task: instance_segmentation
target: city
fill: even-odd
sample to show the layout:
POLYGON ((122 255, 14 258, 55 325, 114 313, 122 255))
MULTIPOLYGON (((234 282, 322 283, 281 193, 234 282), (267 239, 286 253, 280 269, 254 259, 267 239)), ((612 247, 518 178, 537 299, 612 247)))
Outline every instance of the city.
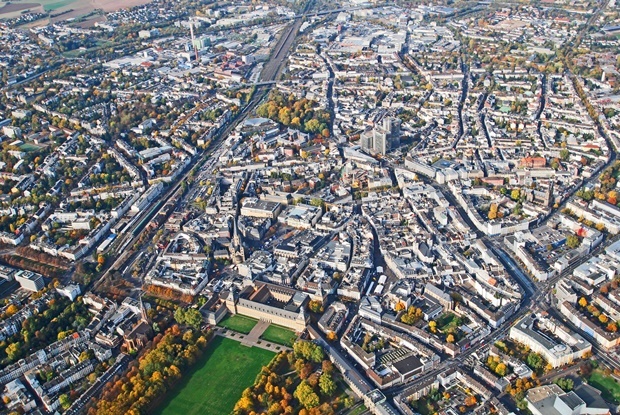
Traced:
POLYGON ((363 415, 492 414, 575 415, 620 413, 620 7, 615 0, 469 1, 379 0, 18 0, 0 5, 0 414, 313 415, 363 415))

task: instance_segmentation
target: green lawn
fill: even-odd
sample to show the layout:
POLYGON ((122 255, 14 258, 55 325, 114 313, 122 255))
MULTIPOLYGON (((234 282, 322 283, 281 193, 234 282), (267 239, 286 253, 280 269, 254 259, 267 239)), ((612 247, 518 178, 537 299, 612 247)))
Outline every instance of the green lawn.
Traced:
POLYGON ((604 375, 601 371, 596 370, 592 374, 588 380, 588 383, 595 388, 600 390, 604 399, 610 402, 616 403, 620 403, 620 385, 612 376, 608 376, 604 375))
POLYGON ((366 411, 367 411, 367 408, 362 404, 352 410, 347 413, 347 415, 360 415, 366 411))
POLYGON ((25 152, 29 152, 36 151, 40 150, 42 148, 40 146, 28 143, 27 143, 20 145, 20 149, 25 152))
POLYGON ((456 332, 456 329, 462 324, 462 320, 453 313, 445 313, 439 317, 436 321, 437 327, 441 332, 446 333, 451 333, 456 332))
POLYGON ((247 317, 239 315, 229 315, 221 321, 218 325, 244 334, 248 334, 256 324, 257 320, 247 317))
POLYGON ((158 415, 226 415, 230 414, 245 388, 250 387, 263 366, 267 365, 275 355, 273 352, 255 347, 249 348, 234 340, 216 336, 212 341, 205 353, 204 357, 197 363, 193 371, 184 376, 183 380, 158 411, 158 415))
POLYGON ((287 346, 292 346, 297 337, 296 335, 292 330, 272 324, 265 330, 265 331, 261 337, 262 340, 287 346))

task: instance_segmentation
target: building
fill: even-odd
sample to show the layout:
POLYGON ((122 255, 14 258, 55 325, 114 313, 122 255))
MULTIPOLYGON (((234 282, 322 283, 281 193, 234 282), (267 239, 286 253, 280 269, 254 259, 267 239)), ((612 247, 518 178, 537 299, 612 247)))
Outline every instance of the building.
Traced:
POLYGON ((549 318, 542 318, 532 314, 524 317, 511 328, 509 335, 510 338, 528 346, 533 352, 538 353, 554 368, 572 363, 576 359, 582 358, 592 349, 592 345, 579 334, 570 332, 569 330, 554 320, 549 318))
POLYGON ((440 304, 447 309, 453 309, 453 301, 450 295, 434 285, 430 283, 426 283, 424 291, 424 297, 429 298, 436 301, 440 304))
POLYGON ((124 344, 125 350, 130 351, 136 351, 141 349, 145 346, 149 339, 152 335, 152 330, 150 325, 147 321, 142 321, 134 327, 131 331, 124 336, 124 344))
POLYGON ((240 211, 241 215, 246 216, 252 217, 276 219, 282 209, 282 205, 277 202, 272 202, 255 198, 245 198, 240 211))
POLYGON ((322 215, 322 208, 305 204, 297 204, 288 208, 280 219, 289 226, 302 229, 309 229, 315 226, 322 215))
POLYGON ((305 307, 309 300, 308 294, 289 288, 261 282, 244 287, 239 293, 233 290, 223 292, 221 296, 224 300, 227 308, 232 314, 238 314, 271 322, 300 332, 305 329, 309 319, 305 312, 305 307))
POLYGON ((601 397, 601 392, 590 386, 583 384, 568 393, 563 392, 559 386, 552 384, 530 389, 527 393, 525 398, 529 409, 533 415, 605 415, 611 413, 609 408, 601 397))
POLYGON ((385 117, 381 125, 377 125, 374 129, 362 133, 360 141, 362 148, 372 153, 382 154, 386 154, 387 152, 400 146, 400 118, 385 117))
POLYGON ((592 321, 586 316, 580 313, 576 307, 567 301, 564 301, 560 306, 560 312, 573 324, 580 330, 581 330, 588 336, 596 341, 599 345, 608 350, 611 350, 620 345, 620 334, 616 333, 608 332, 601 327, 596 323, 592 321))
POLYGON ((19 270, 15 275, 15 280, 20 284, 21 288, 31 291, 35 292, 41 290, 45 285, 44 279, 42 275, 29 271, 23 270, 19 270))
POLYGON ((333 332, 334 333, 338 333, 342 327, 345 321, 348 314, 348 309, 343 303, 339 302, 334 302, 326 309, 323 315, 318 322, 318 327, 325 333, 333 332))
POLYGON ((72 301, 73 301, 81 294, 81 290, 78 284, 72 284, 72 285, 68 285, 64 287, 60 287, 56 288, 56 291, 60 294, 68 298, 72 301))

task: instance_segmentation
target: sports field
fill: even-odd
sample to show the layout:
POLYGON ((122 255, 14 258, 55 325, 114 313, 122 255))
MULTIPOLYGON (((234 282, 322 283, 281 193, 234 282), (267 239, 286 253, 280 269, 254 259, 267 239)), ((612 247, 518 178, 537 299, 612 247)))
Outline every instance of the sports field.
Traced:
POLYGON ((163 404, 157 414, 162 415, 227 415, 231 413, 235 404, 239 400, 244 389, 252 385, 261 368, 269 363, 275 354, 270 351, 255 347, 249 348, 234 340, 216 336, 211 342, 202 359, 197 363, 193 372, 188 374, 163 404))
POLYGON ((261 337, 261 341, 262 340, 282 345, 291 347, 296 339, 297 337, 294 332, 286 328, 278 326, 271 324, 265 331, 261 337))

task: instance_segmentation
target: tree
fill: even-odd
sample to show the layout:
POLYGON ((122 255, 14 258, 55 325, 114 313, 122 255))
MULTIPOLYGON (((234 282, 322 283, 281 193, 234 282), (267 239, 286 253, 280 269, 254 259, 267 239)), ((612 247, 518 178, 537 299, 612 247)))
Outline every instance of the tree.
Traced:
POLYGON ((67 410, 71 405, 71 401, 68 395, 64 394, 63 394, 59 396, 59 402, 61 407, 65 410, 67 410))
POLYGON ((434 333, 436 332, 437 323, 434 321, 430 321, 428 325, 431 332, 434 333))
POLYGON ((572 379, 568 378, 558 378, 554 383, 556 384, 562 389, 567 392, 572 390, 574 386, 574 382, 572 379))
POLYGON ((413 306, 410 306, 407 311, 407 313, 404 313, 401 317, 401 321, 406 324, 413 325, 415 324, 422 319, 423 315, 423 313, 421 309, 413 306))
POLYGON ((544 362, 542 358, 539 354, 535 353, 529 353, 526 359, 526 362, 528 366, 534 370, 542 369, 544 362))
POLYGON ((303 380, 296 389, 294 393, 294 397, 299 400, 300 404, 306 408, 306 409, 310 409, 318 406, 320 402, 319 398, 310 385, 304 380, 303 380))
POLYGON ((324 354, 322 348, 318 345, 310 341, 299 340, 293 344, 293 351, 297 357, 301 357, 307 360, 317 363, 321 362, 324 358, 324 354))
POLYGON ((600 322, 600 323, 605 324, 608 322, 608 318, 607 317, 605 314, 600 314, 598 318, 600 322))
POLYGON ((588 304, 588 302, 586 298, 585 297, 581 297, 578 302, 578 304, 582 307, 586 307, 588 304))
POLYGON ((473 406, 477 404, 477 400, 475 396, 471 395, 470 395, 466 397, 464 401, 464 404, 469 407, 473 406))
POLYGON ((7 307, 6 312, 6 316, 9 317, 14 315, 15 314, 19 311, 19 309, 15 304, 11 304, 7 307))
POLYGON ((203 321, 201 313, 195 308, 190 308, 185 310, 178 306, 174 313, 174 317, 176 321, 180 324, 184 324, 196 328, 200 328, 203 321))
POLYGON ((511 196, 510 196, 512 200, 517 201, 519 199, 520 195, 520 189, 513 189, 511 192, 511 196))
POLYGON ((405 309, 405 304, 400 301, 396 304, 395 309, 396 310, 394 311, 399 312, 405 309))
POLYGON ((313 312, 316 313, 321 313, 324 311, 323 308, 322 302, 318 300, 311 300, 308 304, 308 309, 313 312))
POLYGON ((338 336, 335 332, 331 331, 329 331, 326 336, 328 340, 328 341, 333 342, 338 340, 338 336))
POLYGON ((18 360, 21 355, 21 345, 19 342, 15 342, 8 345, 5 351, 9 360, 14 361, 18 360))
POLYGON ((498 376, 502 376, 502 377, 506 375, 507 369, 506 365, 504 363, 500 363, 496 366, 495 371, 495 372, 498 376))
POLYGON ((331 397, 334 393, 336 390, 336 385, 332 378, 330 374, 324 373, 320 376, 319 382, 319 386, 322 394, 326 396, 331 397))
POLYGON ((455 339, 453 335, 453 334, 449 333, 451 334, 448 334, 446 338, 446 342, 450 343, 454 343, 455 339))
POLYGON ((492 203, 490 206, 489 212, 488 215, 488 219, 491 220, 496 219, 498 214, 498 206, 496 203, 492 203))
POLYGON ((581 241, 577 235, 572 235, 572 234, 567 237, 566 242, 567 247, 573 249, 578 248, 581 243, 581 241))

